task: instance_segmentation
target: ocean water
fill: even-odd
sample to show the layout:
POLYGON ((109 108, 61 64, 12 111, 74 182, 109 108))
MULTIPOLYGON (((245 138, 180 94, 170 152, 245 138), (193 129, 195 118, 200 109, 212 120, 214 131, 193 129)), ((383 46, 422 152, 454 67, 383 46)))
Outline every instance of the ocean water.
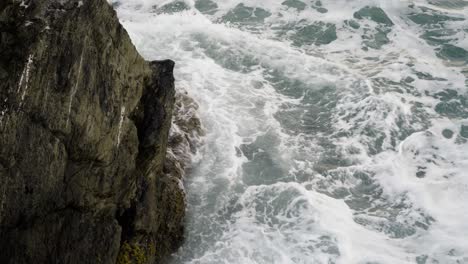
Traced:
POLYGON ((264 263, 418 263, 468 263, 468 2, 460 0, 190 0, 112 0, 112 4, 139 51, 149 60, 170 58, 176 61, 176 87, 187 91, 200 105, 199 112, 206 134, 184 183, 188 202, 185 244, 172 258, 172 263, 230 263, 235 264, 264 263))

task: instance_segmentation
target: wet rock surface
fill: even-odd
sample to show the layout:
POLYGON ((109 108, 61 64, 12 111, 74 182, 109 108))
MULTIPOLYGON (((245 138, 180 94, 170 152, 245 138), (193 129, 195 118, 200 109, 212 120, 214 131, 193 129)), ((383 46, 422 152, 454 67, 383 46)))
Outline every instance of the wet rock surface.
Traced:
POLYGON ((170 130, 168 145, 168 150, 166 154, 165 171, 173 177, 182 180, 185 173, 189 169, 194 156, 196 156, 199 148, 202 144, 205 131, 202 125, 198 112, 199 105, 183 90, 181 90, 176 93, 176 100, 173 115, 173 123, 170 130))
POLYGON ((171 166, 165 165, 168 139, 175 99, 173 71, 174 64, 171 60, 147 62, 138 54, 112 8, 105 0, 61 1, 55 0, 33 1, 8 0, 0 2, 0 251, 0 263, 152 263, 161 261, 179 246, 183 232, 182 223, 185 211, 185 196, 179 180, 173 180, 171 166))

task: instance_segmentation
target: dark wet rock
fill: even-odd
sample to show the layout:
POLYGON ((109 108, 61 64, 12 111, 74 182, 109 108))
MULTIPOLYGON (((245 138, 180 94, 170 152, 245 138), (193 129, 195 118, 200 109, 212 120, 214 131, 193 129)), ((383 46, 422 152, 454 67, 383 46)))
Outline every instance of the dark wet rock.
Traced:
POLYGON ((176 101, 173 116, 173 123, 170 132, 168 143, 168 150, 166 154, 165 171, 168 175, 168 176, 178 180, 181 185, 184 174, 188 170, 189 170, 193 155, 196 155, 198 149, 202 142, 202 138, 205 132, 197 113, 199 106, 192 98, 188 96, 187 92, 182 90, 176 93, 176 101))
POLYGON ((0 5, 0 263, 129 263, 152 263, 165 257, 177 248, 181 241, 185 206, 184 193, 178 181, 172 180, 164 170, 168 136, 174 104, 173 61, 147 62, 138 54, 112 8, 105 0, 57 0, 27 1, 5 0, 0 5))
MULTIPOLYGON (((173 111, 173 120, 169 135, 163 170, 163 176, 161 176, 161 185, 157 189, 161 196, 160 201, 170 201, 160 205, 157 210, 159 215, 163 217, 159 222, 161 226, 157 227, 158 232, 163 232, 160 238, 167 241, 156 241, 156 243, 166 243, 168 252, 180 246, 183 228, 180 224, 184 220, 186 199, 183 184, 183 179, 186 173, 190 168, 192 156, 196 154, 201 143, 204 132, 201 122, 197 114, 198 104, 183 91, 175 93, 175 103, 173 111), (171 239, 167 239, 168 235, 171 239)), ((145 239, 144 235, 140 239, 145 239)), ((150 217, 148 220, 153 221, 150 217)))

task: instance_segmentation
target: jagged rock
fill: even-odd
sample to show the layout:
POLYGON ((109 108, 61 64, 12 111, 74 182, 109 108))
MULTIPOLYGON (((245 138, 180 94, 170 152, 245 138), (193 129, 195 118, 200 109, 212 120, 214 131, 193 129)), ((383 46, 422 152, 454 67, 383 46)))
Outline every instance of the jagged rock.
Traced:
POLYGON ((174 103, 173 61, 146 62, 137 52, 109 4, 104 0, 51 0, 35 1, 3 0, 0 4, 0 257, 0 263, 114 263, 118 262, 149 263, 162 259, 177 248, 181 241, 185 202, 183 190, 163 172, 167 143, 174 103))
POLYGON ((168 145, 168 151, 166 152, 165 173, 181 181, 185 173, 189 169, 192 158, 197 152, 199 147, 202 143, 202 138, 205 134, 202 124, 198 115, 198 111, 199 105, 190 97, 186 91, 182 90, 177 92, 175 98, 176 98, 173 116, 173 123, 170 130, 168 145))

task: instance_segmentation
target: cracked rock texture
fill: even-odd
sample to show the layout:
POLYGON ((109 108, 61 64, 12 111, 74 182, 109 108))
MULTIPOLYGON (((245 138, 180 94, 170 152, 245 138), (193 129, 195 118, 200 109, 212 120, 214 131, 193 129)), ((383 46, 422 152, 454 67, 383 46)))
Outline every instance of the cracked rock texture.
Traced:
POLYGON ((171 60, 147 62, 138 54, 112 8, 105 0, 49 0, 35 1, 1 0, 0 8, 0 263, 160 263, 179 246, 182 239, 185 197, 180 181, 180 171, 174 171, 177 158, 166 161, 169 132, 175 99, 173 71, 174 64, 171 60))

